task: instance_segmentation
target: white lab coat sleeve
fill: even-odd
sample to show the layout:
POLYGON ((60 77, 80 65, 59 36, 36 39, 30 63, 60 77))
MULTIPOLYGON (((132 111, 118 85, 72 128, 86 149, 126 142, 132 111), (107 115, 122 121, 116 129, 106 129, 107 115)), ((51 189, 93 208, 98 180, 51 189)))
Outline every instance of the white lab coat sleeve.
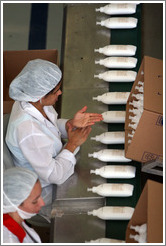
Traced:
POLYGON ((68 139, 68 135, 66 129, 66 122, 69 120, 67 119, 58 119, 57 121, 57 125, 62 135, 62 138, 66 139, 67 137, 68 139))
MULTIPOLYGON (((25 130, 19 128, 20 132, 18 132, 18 136, 19 146, 23 154, 27 160, 31 165, 37 173, 41 179, 50 184, 50 183, 59 185, 66 181, 74 172, 74 168, 76 161, 75 157, 73 153, 66 149, 62 150, 60 153, 56 153, 55 147, 56 143, 49 136, 45 134, 39 129, 37 129, 32 133, 23 137, 25 130)), ((60 140, 58 138, 57 145, 58 145, 60 140)))

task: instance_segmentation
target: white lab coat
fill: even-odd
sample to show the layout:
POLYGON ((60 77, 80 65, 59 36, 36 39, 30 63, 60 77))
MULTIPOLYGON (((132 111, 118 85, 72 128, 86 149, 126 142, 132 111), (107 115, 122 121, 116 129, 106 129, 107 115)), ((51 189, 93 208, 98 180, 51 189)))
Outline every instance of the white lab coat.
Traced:
POLYGON ((48 120, 31 104, 27 102, 15 102, 13 106, 8 126, 6 137, 6 142, 13 156, 15 165, 23 167, 28 168, 35 171, 39 176, 41 183, 42 187, 45 187, 50 184, 55 184, 59 185, 66 181, 74 172, 74 167, 76 163, 76 159, 74 154, 68 150, 63 148, 61 138, 67 138, 67 133, 65 127, 67 120, 65 119, 57 119, 57 114, 52 106, 45 106, 44 110, 49 120, 48 120))
MULTIPOLYGON (((37 243, 41 243, 41 240, 39 236, 34 230, 34 229, 29 227, 25 222, 22 222, 22 225, 26 232, 28 232, 24 238, 23 242, 21 243, 34 243, 36 241, 37 243)), ((3 225, 3 243, 20 243, 19 238, 15 235, 9 230, 8 229, 7 227, 3 225)))

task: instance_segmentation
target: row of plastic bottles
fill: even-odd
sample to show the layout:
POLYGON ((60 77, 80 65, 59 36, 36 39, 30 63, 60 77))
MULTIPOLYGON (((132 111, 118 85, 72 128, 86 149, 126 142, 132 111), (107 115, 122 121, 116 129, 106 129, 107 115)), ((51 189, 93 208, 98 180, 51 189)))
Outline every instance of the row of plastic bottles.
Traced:
MULTIPOLYGON (((107 68, 130 69, 135 68, 137 63, 137 59, 129 56, 134 56, 136 52, 136 47, 132 45, 110 45, 94 50, 98 52, 110 57, 104 59, 96 60, 94 64, 100 64, 107 68)), ((126 183, 104 183, 87 189, 88 192, 92 192, 105 197, 128 197, 133 195, 134 186, 126 183)), ((88 212, 87 215, 92 215, 104 220, 130 220, 134 212, 134 208, 121 206, 105 206, 88 212)), ((99 175, 104 178, 111 178, 115 179, 119 178, 128 179, 135 177, 136 168, 134 166, 124 165, 107 165, 90 171, 91 174, 99 175)), ((131 160, 125 157, 125 153, 124 150, 118 149, 104 149, 97 152, 89 153, 88 157, 92 157, 104 162, 130 162, 131 160)), ((94 76, 94 77, 110 82, 132 82, 135 80, 137 73, 130 70, 114 70, 112 71, 107 71, 94 76)), ((110 28, 134 28, 137 24, 137 18, 127 18, 121 17, 117 18, 111 17, 111 18, 95 23, 110 28)), ((93 97, 93 100, 96 100, 106 104, 126 104, 129 96, 130 92, 111 92, 96 96, 98 97, 93 97)), ((95 10, 108 14, 128 14, 135 13, 136 9, 136 4, 110 4, 95 10)), ((106 132, 91 138, 91 140, 99 141, 104 144, 124 144, 125 140, 125 131, 119 132, 106 132)), ((125 123, 126 111, 109 111, 102 113, 104 123, 125 123)), ((109 238, 97 238, 99 239, 88 241, 92 243, 124 243, 125 241, 109 238)))
MULTIPOLYGON (((99 22, 97 20, 96 24, 99 25, 104 26, 108 28, 122 28, 134 28, 137 26, 137 22, 138 22, 137 18, 129 17, 112 17, 107 19, 106 19, 99 22)), ((120 15, 125 14, 123 15, 130 14, 134 14, 136 11, 136 4, 129 4, 131 3, 126 4, 112 3, 100 8, 96 8, 97 13, 98 11, 106 14, 113 15, 120 15)))
POLYGON ((134 93, 132 94, 132 98, 133 100, 129 102, 129 105, 133 106, 133 108, 129 108, 129 113, 132 113, 130 114, 129 115, 129 121, 130 119, 129 127, 131 127, 132 131, 132 133, 129 133, 128 136, 128 144, 130 144, 134 135, 135 131, 137 127, 143 112, 144 102, 144 94, 143 96, 144 90, 144 83, 141 81, 139 81, 137 86, 135 86, 135 90, 139 93, 138 94, 134 93))

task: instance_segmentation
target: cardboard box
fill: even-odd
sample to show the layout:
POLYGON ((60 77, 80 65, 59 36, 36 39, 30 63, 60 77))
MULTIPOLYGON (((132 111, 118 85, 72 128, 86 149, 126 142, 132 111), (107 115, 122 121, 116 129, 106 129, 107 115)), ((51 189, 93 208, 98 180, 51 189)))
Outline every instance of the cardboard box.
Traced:
POLYGON ((4 100, 3 109, 3 113, 8 113, 11 111, 12 105, 14 102, 9 96, 8 92, 9 90, 9 86, 12 80, 16 77, 26 64, 29 60, 37 59, 38 58, 47 60, 52 62, 56 64, 58 64, 58 51, 56 50, 25 50, 23 51, 4 51, 3 56, 3 102, 4 100))
POLYGON ((146 56, 145 56, 142 62, 135 81, 132 88, 131 92, 126 105, 125 135, 125 153, 126 157, 143 163, 153 160, 158 159, 162 159, 163 153, 163 64, 162 60, 160 60, 146 56), (132 93, 136 94, 139 92, 135 88, 138 84, 139 80, 140 81, 144 82, 144 99, 143 112, 140 119, 132 139, 127 136, 132 133, 132 129, 129 125, 131 121, 128 116, 134 116, 134 114, 128 111, 134 107, 128 103, 136 99, 132 97, 132 93), (131 143, 127 143, 129 139, 131 139, 131 143))
POLYGON ((128 224, 126 232, 126 243, 137 243, 134 239, 130 239, 129 236, 130 234, 134 235, 138 234, 135 231, 130 229, 130 226, 133 225, 133 226, 140 225, 147 223, 147 243, 162 243, 163 241, 163 186, 162 184, 155 181, 149 180, 148 179, 139 199, 132 217, 128 224))

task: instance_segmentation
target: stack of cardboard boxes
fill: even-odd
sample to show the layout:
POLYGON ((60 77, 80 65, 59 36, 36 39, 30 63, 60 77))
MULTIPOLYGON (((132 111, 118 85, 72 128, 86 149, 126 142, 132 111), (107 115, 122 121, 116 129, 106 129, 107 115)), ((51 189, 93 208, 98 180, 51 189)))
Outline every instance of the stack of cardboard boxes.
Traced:
POLYGON ((127 102, 126 109, 125 134, 125 153, 126 157, 143 163, 149 161, 157 159, 162 159, 163 151, 163 64, 162 60, 157 59, 145 56, 142 62, 138 73, 127 102), (134 114, 129 112, 134 106, 128 104, 134 100, 132 95, 138 93, 137 87, 140 81, 144 83, 143 102, 143 112, 140 119, 132 139, 130 144, 129 140, 129 136, 132 132, 131 121, 129 116, 134 114))
MULTIPOLYGON (((142 62, 138 73, 127 102, 126 109, 125 134, 125 153, 126 157, 142 163, 146 163, 150 161, 158 160, 162 161, 163 157, 163 61, 157 59, 145 56, 142 62), (135 108, 132 104, 133 100, 138 100, 132 96, 138 93, 138 88, 142 83, 143 91, 140 93, 143 98, 143 105, 142 111, 139 115, 139 120, 136 129, 133 129, 131 119, 134 115, 131 109, 135 108)), ((127 227, 126 234, 126 243, 137 243, 135 240, 130 238, 130 234, 134 235, 137 233, 130 229, 131 225, 135 226, 138 225, 147 224, 147 243, 163 243, 163 184, 154 181, 148 180, 143 190, 135 209, 134 213, 127 227)), ((142 109, 138 107, 139 112, 142 109)))

